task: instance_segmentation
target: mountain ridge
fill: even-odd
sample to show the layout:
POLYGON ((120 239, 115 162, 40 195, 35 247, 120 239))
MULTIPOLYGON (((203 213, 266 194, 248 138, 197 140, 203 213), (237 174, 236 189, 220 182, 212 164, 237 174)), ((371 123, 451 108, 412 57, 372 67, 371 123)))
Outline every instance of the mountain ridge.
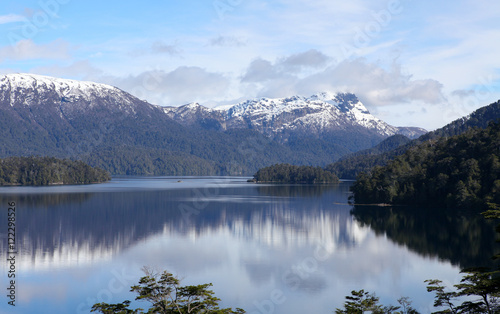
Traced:
POLYGON ((189 104, 178 107, 164 107, 164 112, 179 123, 186 125, 194 125, 201 121, 211 120, 218 123, 221 129, 238 128, 249 128, 257 130, 267 136, 276 137, 284 132, 295 131, 301 131, 316 135, 325 132, 339 131, 351 128, 364 128, 383 137, 388 137, 396 134, 400 134, 414 138, 428 132, 422 128, 410 127, 394 127, 373 116, 356 96, 350 93, 333 93, 323 92, 309 97, 297 96, 282 98, 264 98, 250 99, 222 109, 218 108, 208 108, 196 103, 189 104))
MULTIPOLYGON (((213 174, 250 175, 260 168, 278 163, 290 163, 300 165, 326 165, 346 154, 375 145, 387 136, 361 126, 341 128, 337 130, 314 130, 315 125, 311 128, 300 118, 307 117, 314 108, 305 106, 302 97, 289 97, 275 116, 261 115, 259 119, 253 120, 236 112, 237 107, 233 109, 234 120, 226 122, 223 111, 207 108, 195 103, 173 109, 151 104, 113 86, 96 83, 54 78, 31 74, 8 74, 0 78, 0 122, 4 126, 0 131, 1 142, 0 157, 37 155, 64 158, 80 159, 94 166, 99 166, 115 174, 169 174, 182 175, 213 174), (295 101, 297 106, 291 111, 286 105, 295 101), (275 132, 276 126, 287 126, 294 124, 295 128, 284 127, 275 132)), ((322 100, 312 99, 321 110, 327 105, 334 113, 351 112, 357 103, 347 94, 345 106, 336 108, 322 100)), ((356 112, 362 115, 364 110, 360 107, 356 112)))

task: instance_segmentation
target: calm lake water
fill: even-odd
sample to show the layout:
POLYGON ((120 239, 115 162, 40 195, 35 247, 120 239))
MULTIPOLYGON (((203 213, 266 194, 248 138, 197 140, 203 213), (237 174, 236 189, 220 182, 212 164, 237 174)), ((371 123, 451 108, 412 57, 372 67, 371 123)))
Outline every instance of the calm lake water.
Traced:
MULTIPOLYGON (((495 246, 493 225, 485 222, 477 215, 449 215, 443 212, 389 208, 354 207, 347 205, 349 182, 326 186, 257 185, 245 182, 247 178, 223 177, 118 177, 107 183, 83 186, 25 187, 0 188, 0 214, 2 289, 0 313, 89 313, 92 305, 98 302, 115 303, 136 298, 128 289, 143 275, 141 267, 145 265, 169 271, 181 278, 184 285, 191 284, 213 283, 213 289, 224 307, 241 307, 249 313, 329 313, 343 304, 345 296, 355 289, 375 292, 384 304, 396 304, 400 296, 411 296, 414 307, 424 314, 432 311, 433 296, 425 290, 424 279, 439 278, 449 285, 460 282, 460 268, 489 262, 495 246), (8 306, 7 211, 9 201, 16 201, 16 232, 18 253, 15 258, 16 307, 8 306)), ((136 306, 147 308, 149 303, 133 301, 136 306)))

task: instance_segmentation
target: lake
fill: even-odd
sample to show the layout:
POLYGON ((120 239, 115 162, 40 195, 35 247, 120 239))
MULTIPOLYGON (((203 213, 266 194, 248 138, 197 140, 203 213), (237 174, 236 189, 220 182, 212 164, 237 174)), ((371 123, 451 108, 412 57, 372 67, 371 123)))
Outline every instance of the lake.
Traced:
MULTIPOLYGON (((0 188, 0 205, 3 209, 0 215, 2 286, 3 295, 0 309, 1 313, 89 313, 91 306, 98 302, 116 303, 136 298, 129 290, 143 274, 140 268, 147 266, 169 271, 181 278, 183 285, 213 283, 213 289, 223 307, 241 307, 249 313, 330 313, 337 307, 341 307, 349 291, 362 289, 376 293, 384 304, 396 304, 399 297, 410 296, 416 309, 423 313, 432 311, 433 295, 426 291, 424 280, 438 278, 450 286, 460 282, 460 268, 488 262, 495 246, 493 225, 486 222, 477 214, 452 214, 444 212, 377 207, 354 207, 347 204, 350 183, 316 186, 292 185, 259 185, 245 182, 249 178, 229 177, 115 177, 112 181, 99 185, 0 188), (7 239, 7 210, 12 200, 16 205, 15 307, 8 306, 9 270, 7 239)), ((148 309, 149 303, 133 301, 136 306, 148 309)))

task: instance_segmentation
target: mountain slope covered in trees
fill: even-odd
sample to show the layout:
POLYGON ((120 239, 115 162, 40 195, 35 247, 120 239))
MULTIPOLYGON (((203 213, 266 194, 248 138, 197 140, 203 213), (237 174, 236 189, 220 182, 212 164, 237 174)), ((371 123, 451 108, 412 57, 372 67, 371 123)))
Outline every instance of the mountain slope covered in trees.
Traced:
POLYGON ((370 169, 377 165, 380 165, 385 163, 394 155, 390 153, 397 151, 397 148, 410 142, 411 140, 406 136, 397 134, 390 137, 375 146, 371 148, 354 153, 341 158, 340 160, 332 164, 327 165, 325 169, 334 173, 340 178, 349 179, 354 179, 359 171, 359 169, 370 169))
POLYGON ((359 176, 352 189, 356 203, 378 203, 420 205, 431 205, 435 207, 465 207, 469 208, 474 207, 484 208, 489 203, 500 203, 500 124, 492 123, 485 129, 474 128, 462 134, 446 138, 432 139, 411 148, 383 167, 376 167, 368 174, 363 173, 359 176))
POLYGON ((423 135, 418 138, 407 143, 401 143, 401 145, 388 151, 373 155, 373 151, 369 149, 343 158, 336 162, 327 166, 327 169, 334 171, 341 179, 355 179, 358 174, 362 172, 369 172, 373 167, 386 165, 389 161, 402 154, 408 149, 421 143, 443 137, 449 137, 460 134, 472 128, 486 128, 490 122, 494 122, 500 119, 500 100, 487 106, 480 108, 467 116, 456 120, 441 128, 423 135))

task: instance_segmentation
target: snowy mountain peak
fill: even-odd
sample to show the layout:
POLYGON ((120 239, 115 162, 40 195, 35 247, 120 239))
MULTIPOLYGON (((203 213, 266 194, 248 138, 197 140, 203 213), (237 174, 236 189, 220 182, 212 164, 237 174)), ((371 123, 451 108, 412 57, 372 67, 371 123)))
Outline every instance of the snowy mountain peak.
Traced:
POLYGON ((10 103, 10 106, 19 105, 25 105, 29 106, 46 103, 48 99, 69 104, 78 104, 92 107, 97 102, 103 103, 102 100, 107 99, 106 103, 111 106, 117 106, 122 110, 124 105, 129 108, 137 99, 131 95, 115 87, 109 85, 86 81, 81 81, 57 78, 32 74, 7 74, 0 78, 0 93, 1 97, 0 101, 10 103))
POLYGON ((207 119, 217 120, 223 129, 236 128, 248 128, 256 130, 272 137, 287 132, 300 132, 318 135, 327 132, 344 131, 350 129, 361 128, 385 137, 399 133, 399 128, 390 125, 373 116, 356 96, 351 93, 339 93, 323 92, 310 97, 296 96, 284 98, 262 98, 247 100, 230 107, 211 109, 195 104, 191 104, 179 107, 169 107, 164 110, 171 118, 185 125, 191 125, 207 119))
POLYGON ((311 96, 310 98, 311 100, 315 100, 326 101, 326 102, 331 101, 335 101, 339 94, 334 93, 330 92, 322 92, 311 96))
POLYGON ((3 88, 8 86, 12 89, 16 89, 20 88, 27 89, 51 88, 55 90, 63 96, 70 94, 83 94, 98 90, 103 90, 101 91, 110 90, 117 91, 118 89, 109 85, 90 82, 56 78, 46 76, 31 74, 8 74, 0 78, 0 86, 3 88))
POLYGON ((277 98, 275 99, 265 98, 249 100, 238 104, 229 109, 228 112, 229 116, 235 116, 249 114, 258 114, 262 113, 271 114, 280 114, 284 112, 290 112, 297 109, 302 109, 306 107, 312 108, 330 110, 334 107, 344 113, 351 110, 355 110, 368 115, 370 113, 354 94, 345 93, 340 93, 336 94, 328 92, 324 92, 312 96, 308 98, 300 96, 294 96, 286 98, 277 98))
POLYGON ((335 93, 324 92, 307 98, 301 96, 273 99, 265 98, 250 100, 240 103, 230 108, 227 112, 227 120, 241 120, 250 121, 251 126, 257 129, 264 128, 266 133, 275 133, 279 132, 283 129, 314 129, 316 133, 334 129, 342 129, 348 126, 361 126, 367 128, 376 129, 379 133, 389 136, 395 134, 396 128, 390 126, 384 122, 372 116, 366 108, 354 94, 344 93, 333 94, 335 93))

